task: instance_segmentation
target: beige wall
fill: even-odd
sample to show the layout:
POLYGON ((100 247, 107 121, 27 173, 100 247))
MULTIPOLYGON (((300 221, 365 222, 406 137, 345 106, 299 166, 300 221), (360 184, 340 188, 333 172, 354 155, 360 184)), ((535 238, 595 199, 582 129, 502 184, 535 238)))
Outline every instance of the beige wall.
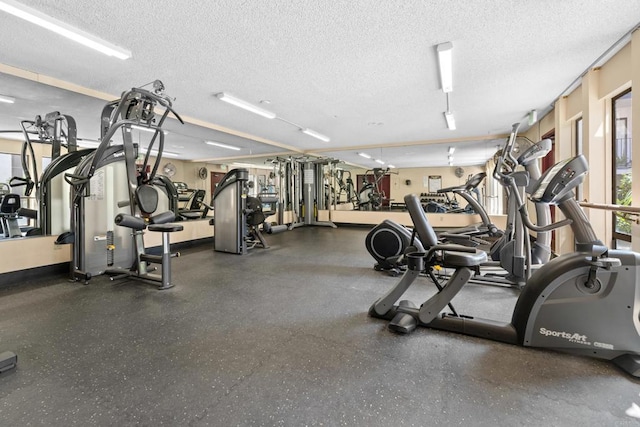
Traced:
MULTIPOLYGON (((640 34, 637 30, 630 43, 597 70, 593 70, 586 74, 578 87, 565 97, 556 101, 555 108, 525 134, 531 139, 536 140, 550 130, 556 129, 555 159, 560 160, 574 153, 574 124, 577 117, 587 118, 584 135, 586 142, 585 152, 591 168, 585 183, 585 199, 592 202, 611 202, 611 114, 610 99, 630 87, 634 78, 640 82, 640 34)), ((462 184, 468 175, 483 171, 483 166, 465 167, 464 177, 456 178, 452 168, 415 168, 393 171, 399 173, 391 176, 391 191, 390 198, 401 201, 405 194, 427 192, 422 180, 430 175, 441 175, 443 187, 462 184), (410 180, 411 184, 407 185, 405 180, 410 180)), ((197 170, 204 165, 209 171, 226 172, 222 165, 187 162, 166 158, 160 164, 175 163, 177 171, 172 180, 185 182, 192 188, 207 190, 208 197, 211 196, 210 179, 202 180, 197 177, 197 170)), ((606 244, 611 244, 611 213, 587 211, 596 232, 606 244)), ((559 230, 557 234, 558 250, 563 253, 571 250, 572 242, 565 230, 559 230)), ((20 153, 20 142, 0 139, 0 152, 20 153)), ((23 243, 30 239, 21 239, 10 242, 2 242, 12 245, 11 252, 22 253, 30 251, 31 243, 23 243)), ((636 167, 633 173, 633 199, 640 202, 640 167, 636 167)), ((52 257, 38 256, 40 260, 49 258, 52 264, 64 250, 51 248, 49 241, 46 245, 37 246, 41 250, 50 253, 52 257)), ((9 260, 11 271, 0 265, 0 272, 13 271, 16 267, 23 268, 40 265, 40 261, 35 260, 25 265, 9 260)), ((640 252, 640 224, 632 227, 634 249, 640 252)), ((640 96, 635 96, 632 106, 633 115, 640 117, 640 96)), ((37 158, 45 155, 44 146, 35 146, 37 158)), ((633 138, 640 141, 640 125, 633 128, 633 138)), ((640 166, 640 150, 634 150, 634 163, 640 166)), ((353 171, 354 176, 365 171, 353 171)))
MULTIPOLYGON (((539 136, 550 130, 555 129, 556 140, 555 149, 555 157, 557 161, 576 154, 575 143, 576 134, 574 121, 583 117, 583 152, 589 163, 590 169, 583 186, 583 201, 612 204, 612 160, 611 99, 631 87, 634 77, 640 81, 640 32, 636 31, 633 35, 631 41, 599 68, 587 72, 573 91, 555 102, 554 109, 541 120, 541 124, 529 131, 528 135, 539 136)), ((587 209, 586 213, 598 237, 608 245, 612 244, 612 212, 587 209)), ((556 251, 563 253, 571 251, 573 247, 573 236, 568 229, 556 230, 556 251)), ((640 201, 640 167, 635 167, 633 171, 633 200, 640 201)), ((632 228, 634 250, 640 250, 640 228, 635 224, 632 228)), ((632 111, 634 116, 640 116, 640 100, 636 95, 633 99, 632 111)), ((633 138, 640 141, 640 128, 636 125, 633 130, 633 138)), ((640 165, 640 150, 634 150, 634 164, 640 165)))

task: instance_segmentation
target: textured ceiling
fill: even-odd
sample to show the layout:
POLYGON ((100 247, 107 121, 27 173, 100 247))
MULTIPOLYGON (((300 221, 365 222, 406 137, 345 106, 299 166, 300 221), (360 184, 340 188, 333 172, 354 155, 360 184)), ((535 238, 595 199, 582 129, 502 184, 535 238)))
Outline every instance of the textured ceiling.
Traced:
MULTIPOLYGON (((316 151, 369 167, 374 166, 355 154, 358 146, 374 146, 375 155, 399 167, 445 165, 447 160, 436 147, 413 145, 408 150, 403 143, 455 140, 437 146, 457 145, 456 162, 482 163, 497 145, 490 135, 504 134, 531 109, 546 110, 563 90, 612 44, 640 21, 640 3, 636 0, 532 0, 444 1, 426 0, 274 1, 200 0, 180 2, 166 0, 91 2, 76 0, 22 2, 49 15, 132 51, 134 57, 125 61, 107 57, 0 11, 0 63, 114 94, 160 78, 181 114, 305 151, 316 151), (450 102, 459 129, 448 131, 443 117, 447 100, 439 87, 435 45, 447 41, 454 44, 454 88, 450 102), (213 94, 226 91, 252 103, 260 104, 287 121, 265 119, 219 101, 213 94), (303 134, 286 120, 330 136, 327 144, 303 134)), ((0 127, 16 128, 18 115, 30 118, 54 109, 73 115, 75 109, 81 137, 97 138, 101 101, 28 83, 20 84, 11 76, 0 75, 0 93, 18 98, 13 107, 0 106, 0 127)), ((213 159, 284 152, 282 148, 190 125, 174 130, 174 124, 168 141, 186 160, 213 159), (203 145, 203 139, 213 139, 243 147, 240 153, 203 145)))

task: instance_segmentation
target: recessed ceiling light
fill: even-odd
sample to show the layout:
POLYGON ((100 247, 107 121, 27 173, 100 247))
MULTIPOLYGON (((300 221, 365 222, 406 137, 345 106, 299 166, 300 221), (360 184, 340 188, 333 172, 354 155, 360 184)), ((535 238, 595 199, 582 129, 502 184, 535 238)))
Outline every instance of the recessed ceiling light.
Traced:
POLYGON ((385 164, 385 162, 379 159, 374 159, 375 162, 380 164, 383 165, 385 164))
POLYGON ((357 154, 362 157, 369 159, 371 159, 371 156, 367 154, 362 152, 358 152, 357 154))

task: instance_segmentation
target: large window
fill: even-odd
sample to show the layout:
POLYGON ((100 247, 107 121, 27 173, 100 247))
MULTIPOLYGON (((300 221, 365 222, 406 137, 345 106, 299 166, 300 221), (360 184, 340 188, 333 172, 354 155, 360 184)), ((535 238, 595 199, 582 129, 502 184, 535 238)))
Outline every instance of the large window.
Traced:
POLYGON ((52 161, 51 157, 42 157, 42 167, 39 173, 41 175, 51 162, 52 161))
MULTIPOLYGON (((0 153, 0 183, 3 191, 9 191, 12 193, 19 194, 22 198, 21 203, 22 207, 32 207, 24 196, 25 186, 18 186, 11 188, 7 187, 12 177, 24 177, 24 173, 22 168, 21 157, 19 154, 0 153)), ((18 225, 22 227, 29 225, 29 220, 26 218, 19 218, 18 225)))
MULTIPOLYGON (((629 90, 612 99, 613 121, 612 127, 613 131, 613 181, 613 203, 621 205, 631 205, 632 161, 632 114, 631 105, 632 93, 630 88, 629 90)), ((622 214, 614 214, 613 219, 613 237, 615 247, 627 247, 631 239, 631 220, 622 214)))
MULTIPOLYGON (((14 177, 23 177, 24 175, 21 162, 21 158, 19 154, 14 154, 0 153, 0 183, 6 184, 8 185, 11 178, 14 177)), ((22 197, 24 194, 24 186, 19 186, 11 189, 12 193, 20 194, 22 197)))

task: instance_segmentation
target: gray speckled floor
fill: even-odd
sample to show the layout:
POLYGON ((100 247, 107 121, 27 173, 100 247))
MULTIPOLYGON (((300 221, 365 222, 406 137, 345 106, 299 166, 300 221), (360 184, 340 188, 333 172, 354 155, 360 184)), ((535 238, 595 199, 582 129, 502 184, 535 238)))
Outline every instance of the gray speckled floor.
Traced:
MULTIPOLYGON (((386 322, 367 317, 368 306, 398 280, 375 272, 363 244, 367 229, 304 228, 267 237, 272 249, 257 249, 245 257, 213 252, 209 245, 187 249, 173 263, 175 288, 166 291, 135 281, 113 283, 97 277, 88 287, 59 278, 0 292, 0 350, 14 350, 20 358, 16 371, 0 376, 0 424, 8 426, 31 425, 175 425, 186 426, 283 425, 287 426, 318 425, 382 426, 395 425, 638 425, 638 420, 624 413, 634 402, 640 404, 640 383, 606 362, 539 350, 531 350, 423 328, 408 336, 398 336, 386 330, 386 322)), ((516 296, 515 291, 470 285, 459 298, 458 310, 508 321, 516 296)), ((424 295, 434 287, 420 278, 411 294, 424 295)))

